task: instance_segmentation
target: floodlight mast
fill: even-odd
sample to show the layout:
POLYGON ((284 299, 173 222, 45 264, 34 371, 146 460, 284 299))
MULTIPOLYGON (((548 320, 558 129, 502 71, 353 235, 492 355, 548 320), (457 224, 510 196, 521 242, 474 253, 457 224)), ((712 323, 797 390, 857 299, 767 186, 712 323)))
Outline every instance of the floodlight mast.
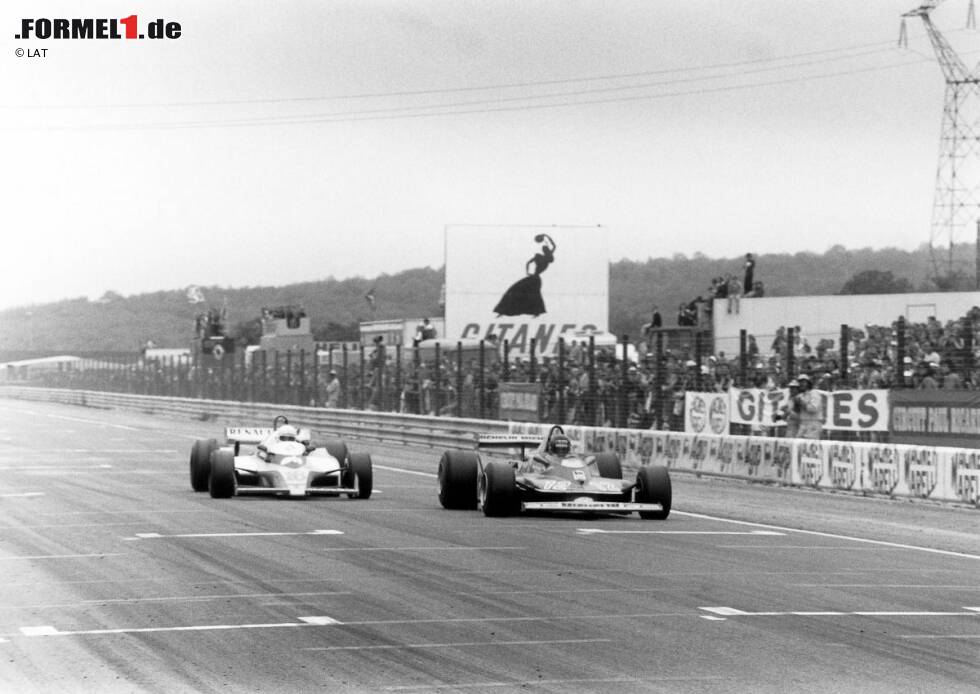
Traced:
MULTIPOLYGON (((971 71, 932 22, 930 13, 945 0, 927 0, 918 7, 902 15, 900 42, 904 45, 907 40, 905 17, 921 17, 945 79, 946 85, 930 235, 930 253, 935 281, 940 289, 953 289, 958 275, 954 267, 954 250, 957 239, 970 232, 980 216, 980 76, 976 69, 971 71), (946 259, 941 258, 944 246, 947 252, 946 259)), ((968 25, 975 25, 973 4, 971 0, 968 12, 968 25)))

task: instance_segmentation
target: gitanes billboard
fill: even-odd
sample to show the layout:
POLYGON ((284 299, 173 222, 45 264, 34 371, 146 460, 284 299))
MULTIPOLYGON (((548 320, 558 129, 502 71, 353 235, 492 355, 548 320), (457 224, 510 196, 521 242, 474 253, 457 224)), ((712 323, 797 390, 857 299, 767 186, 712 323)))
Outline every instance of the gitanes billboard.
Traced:
POLYGON ((606 230, 600 227, 536 227, 452 226, 446 227, 446 337, 450 339, 498 337, 500 344, 508 340, 513 355, 529 353, 531 339, 535 339, 538 355, 554 355, 557 350, 558 338, 563 335, 567 345, 579 330, 607 331, 609 270, 606 230))

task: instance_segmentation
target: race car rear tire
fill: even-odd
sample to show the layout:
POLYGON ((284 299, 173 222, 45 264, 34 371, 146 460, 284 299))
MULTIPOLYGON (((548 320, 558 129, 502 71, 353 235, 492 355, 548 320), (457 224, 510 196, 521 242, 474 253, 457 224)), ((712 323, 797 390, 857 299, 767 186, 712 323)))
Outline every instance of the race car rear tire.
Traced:
POLYGON ((640 518, 662 520, 667 518, 671 510, 672 498, 671 482, 668 470, 664 465, 649 465, 640 468, 637 475, 637 486, 636 501, 640 503, 657 503, 662 505, 662 511, 639 511, 640 518))
POLYGON ((601 477, 612 479, 622 479, 623 476, 621 462, 617 453, 610 452, 600 453, 595 456, 595 461, 601 477))
POLYGON ((371 497, 373 486, 373 464, 370 454, 364 453, 350 454, 350 468, 357 485, 358 492, 354 493, 348 494, 349 498, 367 499, 371 497))
POLYGON ((518 511, 518 500, 516 488, 514 467, 500 462, 490 462, 484 466, 484 472, 481 487, 483 513, 489 517, 499 517, 511 515, 518 511))
POLYGON ((445 451, 440 459, 438 469, 439 501, 444 508, 458 510, 471 510, 477 508, 477 478, 479 463, 479 457, 477 453, 472 451, 445 451))
POLYGON ((190 456, 190 480, 193 491, 198 492, 208 491, 208 482, 210 473, 212 452, 218 448, 217 440, 213 439, 199 439, 193 444, 190 456))
POLYGON ((209 480, 209 490, 211 498, 229 498, 235 495, 237 484, 234 466, 234 453, 230 450, 219 449, 215 451, 211 457, 211 466, 209 480))

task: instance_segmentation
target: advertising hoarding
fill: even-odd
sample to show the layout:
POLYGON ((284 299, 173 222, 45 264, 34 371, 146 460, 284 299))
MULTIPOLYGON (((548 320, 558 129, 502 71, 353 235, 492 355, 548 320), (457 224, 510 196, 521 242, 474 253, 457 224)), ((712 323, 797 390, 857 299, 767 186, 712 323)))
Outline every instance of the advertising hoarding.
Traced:
POLYGON ((507 340, 513 356, 528 356, 532 338, 539 356, 555 356, 559 337, 563 336, 568 343, 578 331, 606 331, 608 326, 609 267, 607 233, 602 227, 449 225, 446 230, 446 337, 452 339, 487 338, 494 336, 501 345, 507 340))

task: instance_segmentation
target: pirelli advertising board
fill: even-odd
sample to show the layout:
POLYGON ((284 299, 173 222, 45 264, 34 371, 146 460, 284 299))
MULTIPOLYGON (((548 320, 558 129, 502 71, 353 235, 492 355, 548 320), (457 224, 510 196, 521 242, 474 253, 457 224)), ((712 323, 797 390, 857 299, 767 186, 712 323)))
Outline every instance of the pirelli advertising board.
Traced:
POLYGON ((606 331, 608 323, 609 262, 606 230, 600 227, 475 226, 451 225, 446 228, 446 337, 452 339, 485 339, 492 335, 502 344, 507 340, 513 357, 530 354, 530 340, 535 339, 539 356, 556 355, 559 336, 564 336, 567 345, 579 331, 606 331))

